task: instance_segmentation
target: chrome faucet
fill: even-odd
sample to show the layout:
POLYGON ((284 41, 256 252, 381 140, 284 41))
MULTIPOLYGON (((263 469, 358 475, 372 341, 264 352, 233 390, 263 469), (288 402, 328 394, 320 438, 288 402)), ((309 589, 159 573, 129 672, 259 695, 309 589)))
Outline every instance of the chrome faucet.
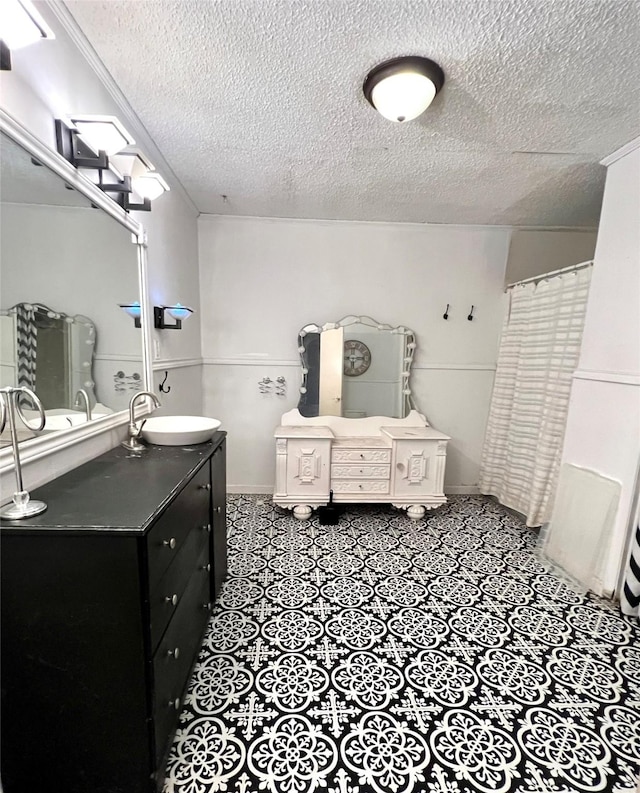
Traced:
POLYGON ((140 437, 142 429, 146 420, 143 420, 140 425, 136 425, 134 409, 137 401, 144 397, 149 397, 153 402, 156 409, 161 406, 159 399, 153 392, 147 391, 141 391, 135 393, 131 398, 129 405, 129 415, 128 434, 127 439, 120 443, 123 447, 131 451, 142 451, 147 447, 140 441, 140 437))
POLYGON ((90 401, 89 397, 85 389, 79 389, 75 396, 74 404, 74 408, 81 408, 81 402, 84 401, 85 412, 87 421, 91 421, 92 417, 90 401))

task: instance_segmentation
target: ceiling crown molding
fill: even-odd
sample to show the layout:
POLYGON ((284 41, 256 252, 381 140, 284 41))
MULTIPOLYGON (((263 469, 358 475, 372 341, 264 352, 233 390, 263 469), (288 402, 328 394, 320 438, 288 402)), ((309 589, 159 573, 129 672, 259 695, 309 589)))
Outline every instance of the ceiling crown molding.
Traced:
POLYGON ((171 167, 164 157, 123 93, 80 28, 72 15, 61 0, 46 0, 46 4, 110 95, 120 111, 127 127, 132 131, 138 143, 158 169, 166 174, 170 174, 173 185, 189 207, 196 215, 200 214, 198 209, 171 167))
POLYGON ((618 160, 622 158, 639 148, 640 148, 640 136, 632 140, 609 155, 600 161, 600 165, 609 166, 618 160))

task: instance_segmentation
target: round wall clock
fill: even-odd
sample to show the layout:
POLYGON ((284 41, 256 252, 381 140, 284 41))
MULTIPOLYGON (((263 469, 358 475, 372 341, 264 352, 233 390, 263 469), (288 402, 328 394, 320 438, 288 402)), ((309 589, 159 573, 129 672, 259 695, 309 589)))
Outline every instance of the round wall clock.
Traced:
POLYGON ((346 376, 359 376, 366 372, 370 366, 371 362, 371 353, 368 347, 363 342, 356 340, 347 340, 344 344, 344 357, 343 355, 344 366, 343 371, 346 376))

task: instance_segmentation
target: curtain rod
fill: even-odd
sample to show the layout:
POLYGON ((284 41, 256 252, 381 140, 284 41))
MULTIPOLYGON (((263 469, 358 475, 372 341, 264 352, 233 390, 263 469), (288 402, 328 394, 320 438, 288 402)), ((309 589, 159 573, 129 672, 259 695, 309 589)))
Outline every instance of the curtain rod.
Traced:
POLYGON ((593 260, 583 262, 560 269, 528 278, 509 284, 505 288, 505 293, 508 289, 528 283, 537 282, 562 274, 579 270, 587 267, 593 265, 593 260))

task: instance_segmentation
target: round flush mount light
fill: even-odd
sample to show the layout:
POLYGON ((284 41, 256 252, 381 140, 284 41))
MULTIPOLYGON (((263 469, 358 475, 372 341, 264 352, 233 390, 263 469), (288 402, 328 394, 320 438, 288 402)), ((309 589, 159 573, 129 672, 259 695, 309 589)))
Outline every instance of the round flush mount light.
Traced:
POLYGON ((366 77, 363 87, 364 95, 371 105, 387 119, 396 122, 405 122, 417 117, 427 109, 444 84, 444 72, 434 61, 420 56, 405 56, 385 61, 372 69, 366 77))

